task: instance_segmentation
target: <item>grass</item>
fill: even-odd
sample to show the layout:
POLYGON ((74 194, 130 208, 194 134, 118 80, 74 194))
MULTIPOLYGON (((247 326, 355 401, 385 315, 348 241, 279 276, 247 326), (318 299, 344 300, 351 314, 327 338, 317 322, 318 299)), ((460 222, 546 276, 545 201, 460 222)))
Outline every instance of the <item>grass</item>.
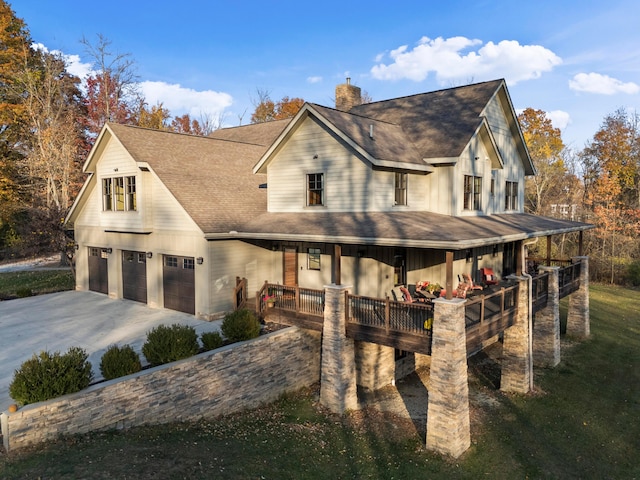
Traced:
POLYGON ((136 428, 125 432, 107 432, 67 438, 26 453, 0 456, 0 478, 176 478, 273 479, 420 478, 465 479, 480 478, 579 479, 640 479, 640 421, 640 292, 616 287, 591 285, 591 337, 584 342, 563 338, 561 365, 553 369, 536 369, 536 390, 529 395, 506 395, 493 388, 500 377, 493 357, 479 355, 470 364, 470 389, 492 400, 481 407, 475 401, 472 410, 472 447, 456 461, 424 450, 423 439, 405 424, 374 410, 357 411, 341 417, 328 414, 317 403, 317 390, 304 390, 251 412, 195 423, 136 428))
POLYGON ((0 300, 4 300, 24 296, 29 292, 34 295, 57 292, 57 291, 72 290, 76 284, 72 273, 68 270, 61 270, 53 269, 51 270, 23 271, 9 272, 0 274, 0 300))

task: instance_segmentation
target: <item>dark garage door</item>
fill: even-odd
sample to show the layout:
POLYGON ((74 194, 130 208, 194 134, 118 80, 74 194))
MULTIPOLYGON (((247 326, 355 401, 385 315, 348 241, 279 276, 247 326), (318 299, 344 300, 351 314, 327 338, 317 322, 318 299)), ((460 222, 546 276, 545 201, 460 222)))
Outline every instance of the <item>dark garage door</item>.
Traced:
POLYGON ((195 280, 194 257, 189 257, 171 256, 165 255, 163 265, 164 308, 180 311, 191 314, 195 314, 195 280))
POLYGON ((146 252, 122 251, 122 266, 123 298, 145 303, 147 302, 146 264, 146 252))
POLYGON ((108 294, 108 283, 107 256, 108 258, 107 250, 103 248, 93 247, 89 247, 89 290, 101 293, 108 294))

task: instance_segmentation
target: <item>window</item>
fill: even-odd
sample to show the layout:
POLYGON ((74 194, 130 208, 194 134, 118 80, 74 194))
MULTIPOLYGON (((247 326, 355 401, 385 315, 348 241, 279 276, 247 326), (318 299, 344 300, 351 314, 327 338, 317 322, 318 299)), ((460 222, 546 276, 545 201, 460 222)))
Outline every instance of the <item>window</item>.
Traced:
POLYGON ((194 269, 194 259, 192 258, 184 258, 183 261, 183 269, 194 269))
POLYGON ((135 176, 126 176, 126 198, 128 210, 133 210, 133 211, 137 210, 136 197, 136 191, 135 176))
POLYGON ((103 211, 133 211, 137 210, 136 191, 135 176, 121 177, 105 178, 102 180, 103 196, 103 211))
POLYGON ((112 178, 106 178, 102 180, 103 188, 103 210, 108 211, 112 210, 112 178))
POLYGON ((395 205, 407 205, 407 180, 408 174, 404 173, 395 173, 395 205))
POLYGON ((165 266, 168 267, 172 267, 177 268, 178 264, 178 260, 177 257, 171 256, 165 256, 165 266))
POLYGON ((518 207, 518 182, 507 181, 505 191, 505 210, 516 210, 518 207))
POLYGON ((308 248, 308 270, 321 270, 321 250, 318 248, 308 248))
POLYGON ((323 173, 316 173, 312 174, 307 174, 307 206, 320 206, 324 205, 323 190, 323 173))
POLYGON ((464 201, 463 208, 466 210, 481 210, 482 179, 481 177, 465 175, 464 178, 464 201))

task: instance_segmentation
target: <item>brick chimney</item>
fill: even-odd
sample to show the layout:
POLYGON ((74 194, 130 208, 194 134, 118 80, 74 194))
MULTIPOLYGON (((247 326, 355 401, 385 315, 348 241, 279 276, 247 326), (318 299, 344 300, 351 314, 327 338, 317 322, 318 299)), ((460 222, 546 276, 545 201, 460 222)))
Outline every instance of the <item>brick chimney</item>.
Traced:
POLYGON ((361 88, 351 85, 349 76, 348 78, 347 76, 345 84, 336 85, 335 95, 336 101, 336 109, 347 112, 353 107, 362 104, 361 93, 361 88))

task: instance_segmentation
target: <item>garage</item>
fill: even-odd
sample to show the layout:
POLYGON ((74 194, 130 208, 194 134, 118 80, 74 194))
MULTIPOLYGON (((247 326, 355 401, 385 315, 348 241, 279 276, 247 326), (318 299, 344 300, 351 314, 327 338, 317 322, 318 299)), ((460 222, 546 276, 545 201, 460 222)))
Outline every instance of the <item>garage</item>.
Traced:
POLYGON ((195 314, 195 263, 193 257, 186 257, 165 255, 163 263, 163 278, 164 300, 164 307, 190 314, 195 314))
POLYGON ((144 303, 147 303, 147 286, 146 263, 146 252, 122 251, 122 270, 123 292, 123 298, 144 303))
POLYGON ((88 264, 89 268, 89 290, 101 293, 108 294, 108 269, 107 264, 108 252, 106 248, 93 247, 89 247, 89 260, 88 264))

